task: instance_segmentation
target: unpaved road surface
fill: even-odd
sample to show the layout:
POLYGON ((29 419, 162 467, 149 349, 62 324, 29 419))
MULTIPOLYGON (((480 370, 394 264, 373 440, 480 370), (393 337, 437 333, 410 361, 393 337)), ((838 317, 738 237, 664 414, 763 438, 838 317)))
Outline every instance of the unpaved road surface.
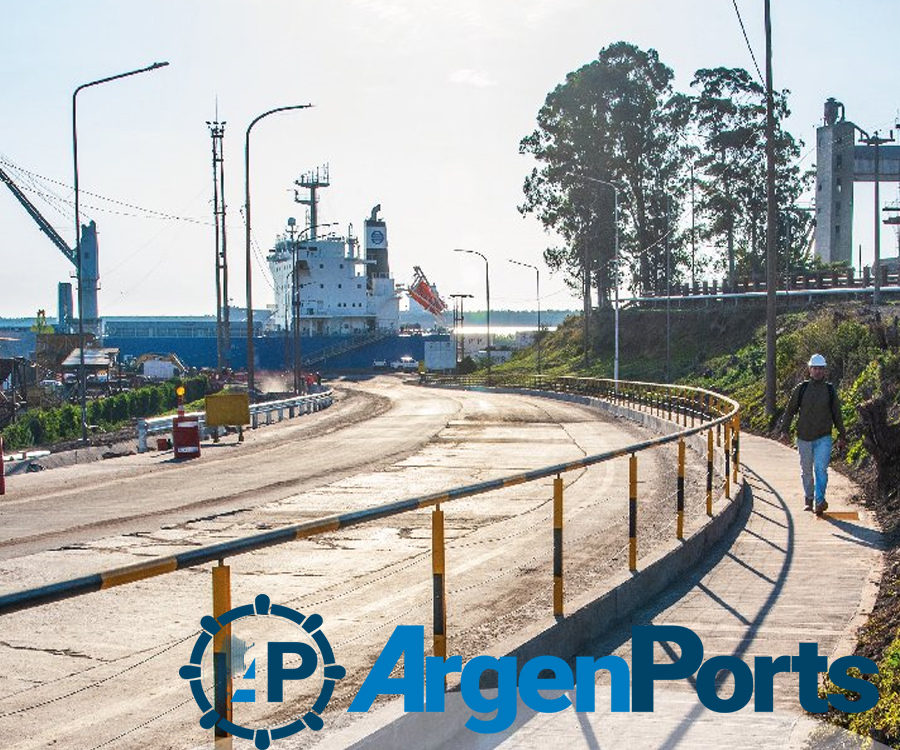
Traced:
MULTIPOLYGON (((243 536, 261 530, 507 475, 613 449, 647 437, 629 422, 610 419, 587 407, 535 397, 418 388, 392 376, 341 386, 335 406, 322 412, 250 432, 245 444, 204 445, 201 460, 177 465, 165 454, 148 454, 12 477, 0 505, 0 592, 5 593, 243 536)), ((210 733, 198 727, 199 712, 177 670, 188 661, 201 616, 211 613, 211 576, 207 565, 0 618, 0 744, 6 748, 211 748, 210 733)), ((432 626, 430 511, 420 511, 230 559, 234 606, 251 602, 259 593, 306 613, 319 612, 338 661, 347 669, 325 716, 328 722, 347 722, 346 706, 397 624, 432 626)), ((490 649, 552 603, 552 481, 543 480, 444 505, 447 545, 448 651, 467 659, 490 649)), ((566 596, 576 596, 627 565, 627 458, 564 474, 566 596)), ((674 535, 674 445, 640 455, 640 552, 674 535)), ((688 451, 688 516, 702 514, 705 465, 688 451)), ((282 725, 299 714, 290 697, 284 704, 253 705, 258 726, 282 725)), ((317 735, 307 730, 291 740, 292 747, 313 744, 317 735)), ((252 748, 250 741, 235 740, 235 748, 252 748)))

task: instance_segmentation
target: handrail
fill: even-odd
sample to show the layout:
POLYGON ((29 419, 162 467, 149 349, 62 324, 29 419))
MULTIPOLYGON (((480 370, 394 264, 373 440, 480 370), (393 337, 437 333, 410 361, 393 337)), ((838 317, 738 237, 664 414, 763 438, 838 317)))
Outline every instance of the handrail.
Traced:
MULTIPOLYGON (((269 415, 274 412, 282 412, 287 409, 292 419, 294 415, 293 410, 297 407, 305 408, 311 406, 315 411, 320 403, 329 406, 333 399, 333 391, 329 389, 322 392, 291 397, 274 401, 254 403, 250 405, 251 428, 256 428, 258 424, 258 418, 260 414, 269 415)), ((136 426, 138 443, 138 452, 143 453, 147 451, 147 439, 149 435, 168 433, 174 428, 172 422, 175 415, 168 415, 161 417, 139 419, 136 426)), ((202 435, 207 430, 205 415, 205 411, 190 412, 184 416, 196 418, 202 435)))
MULTIPOLYGON (((592 395, 606 395, 612 402, 659 409, 676 414, 700 416, 701 426, 686 427, 669 434, 610 451, 489 481, 459 487, 443 492, 420 496, 355 511, 308 521, 282 528, 94 574, 0 596, 0 616, 21 610, 149 578, 202 564, 329 532, 479 494, 561 474, 676 441, 718 425, 725 425, 726 432, 739 413, 739 402, 708 390, 687 386, 580 378, 538 378, 519 379, 518 387, 535 387, 536 382, 562 387, 563 392, 588 392, 592 395), (689 402, 680 396, 675 400, 673 394, 690 393, 696 397, 689 402), (665 402, 660 399, 665 394, 669 397, 665 402)), ((424 382, 438 384, 483 385, 484 381, 478 378, 426 377, 424 382)), ((512 383, 511 379, 494 377, 491 382, 512 383)), ((726 446, 726 468, 729 462, 726 446)))

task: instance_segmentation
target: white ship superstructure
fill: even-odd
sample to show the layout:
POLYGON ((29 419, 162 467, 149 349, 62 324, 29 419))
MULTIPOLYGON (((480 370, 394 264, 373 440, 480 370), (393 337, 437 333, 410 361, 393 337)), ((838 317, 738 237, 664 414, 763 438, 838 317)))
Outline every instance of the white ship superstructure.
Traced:
POLYGON ((377 218, 378 205, 365 223, 364 246, 361 253, 358 240, 349 229, 346 237, 331 233, 318 237, 314 223, 307 229, 296 234, 293 221, 289 220, 288 232, 280 237, 267 257, 275 287, 275 312, 269 320, 269 330, 292 330, 296 327, 302 336, 363 334, 378 331, 397 331, 399 323, 399 296, 389 269, 385 223, 377 218), (311 236, 307 239, 296 239, 306 233, 311 236), (291 302, 296 298, 296 308, 291 302))

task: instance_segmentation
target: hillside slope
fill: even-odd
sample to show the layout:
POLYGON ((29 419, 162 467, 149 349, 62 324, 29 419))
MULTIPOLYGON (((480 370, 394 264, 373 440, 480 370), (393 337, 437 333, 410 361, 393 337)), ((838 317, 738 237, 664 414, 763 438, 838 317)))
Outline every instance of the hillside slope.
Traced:
MULTIPOLYGON (((620 375, 622 379, 690 383, 730 395, 742 403, 744 428, 777 439, 778 421, 793 387, 806 377, 809 356, 821 352, 829 362, 829 378, 838 389, 848 436, 847 453, 836 457, 833 467, 850 475, 865 489, 861 500, 876 513, 886 539, 885 565, 878 601, 868 624, 860 634, 857 653, 878 662, 882 674, 872 678, 879 686, 882 696, 877 708, 861 714, 833 714, 832 720, 900 749, 900 462, 900 305, 884 305, 877 310, 858 303, 840 303, 781 314, 777 321, 777 413, 773 422, 765 413, 765 311, 762 306, 720 309, 699 308, 689 311, 629 310, 620 313, 620 375)), ((591 318, 587 360, 585 356, 583 318, 573 317, 541 340, 543 374, 612 377, 614 329, 612 312, 602 311, 591 318)), ((535 346, 493 369, 499 373, 535 373, 537 359, 535 346)))

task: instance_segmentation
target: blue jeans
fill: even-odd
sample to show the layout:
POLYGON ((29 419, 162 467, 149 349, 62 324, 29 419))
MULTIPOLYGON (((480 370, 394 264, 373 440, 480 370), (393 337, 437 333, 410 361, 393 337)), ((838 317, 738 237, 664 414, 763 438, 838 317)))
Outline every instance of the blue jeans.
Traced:
POLYGON ((805 498, 814 498, 817 505, 825 500, 828 477, 827 471, 831 456, 832 444, 832 436, 828 435, 812 441, 808 441, 797 439, 797 447, 799 452, 801 468, 801 477, 805 498))

